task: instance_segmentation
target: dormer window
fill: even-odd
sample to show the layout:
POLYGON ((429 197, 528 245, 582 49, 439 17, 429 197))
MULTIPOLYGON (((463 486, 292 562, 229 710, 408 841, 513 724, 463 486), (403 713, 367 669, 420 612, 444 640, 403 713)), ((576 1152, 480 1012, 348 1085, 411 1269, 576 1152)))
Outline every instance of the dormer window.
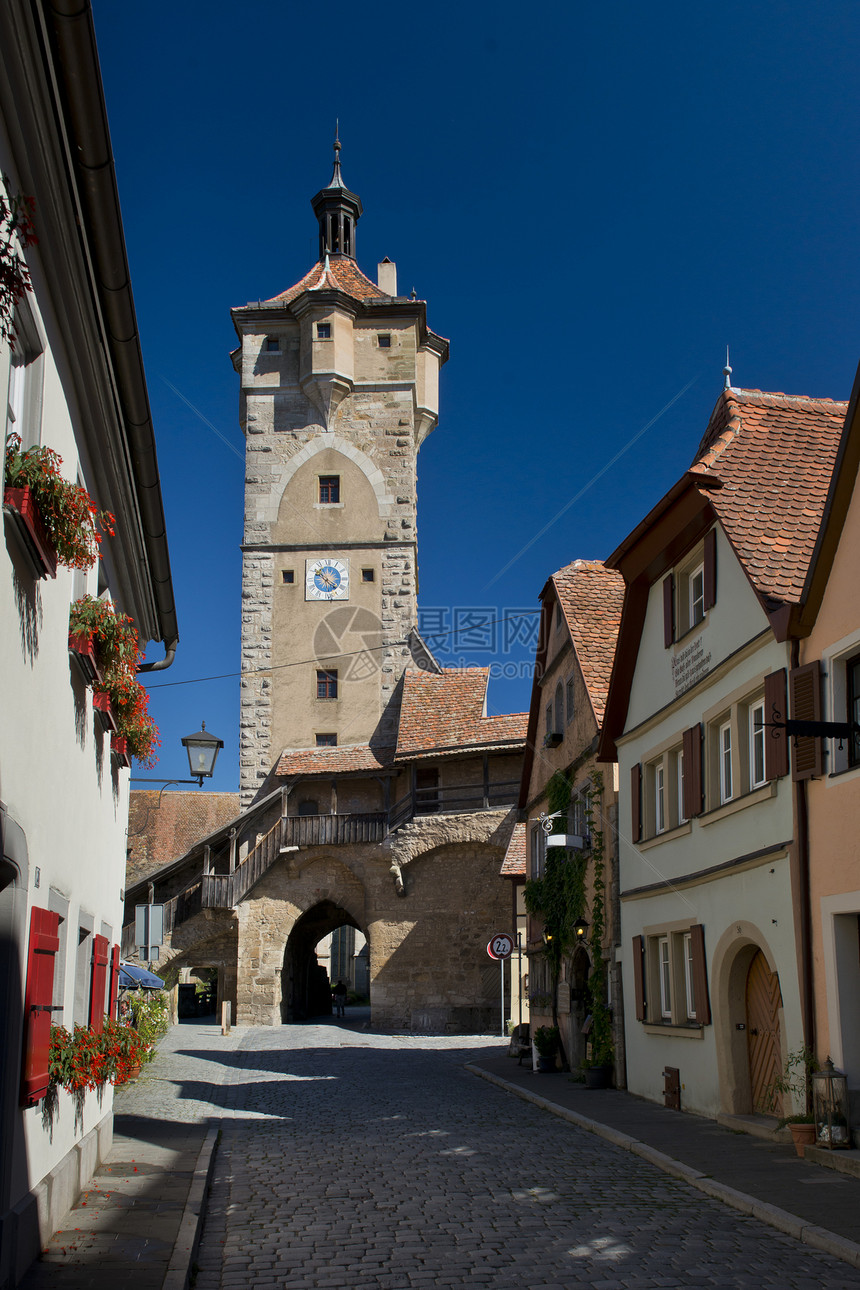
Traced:
POLYGON ((317 323, 317 339, 321 340, 326 338, 326 340, 331 338, 331 323, 317 323))
POLYGON ((708 612, 716 603, 716 529, 712 528, 705 536, 704 540, 675 571, 665 577, 662 582, 664 630, 664 646, 668 648, 705 620, 708 612))

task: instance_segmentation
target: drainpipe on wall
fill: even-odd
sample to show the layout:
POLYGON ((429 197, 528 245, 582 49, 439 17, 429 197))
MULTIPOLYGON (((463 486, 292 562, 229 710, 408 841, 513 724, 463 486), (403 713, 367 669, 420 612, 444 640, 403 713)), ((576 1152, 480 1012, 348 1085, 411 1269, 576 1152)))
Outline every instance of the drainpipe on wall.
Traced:
MULTIPOLYGON (((814 991, 811 922, 811 890, 807 785, 805 780, 794 781, 797 833, 797 862, 800 903, 800 936, 801 966, 800 977, 803 1037, 805 1046, 814 1052, 816 1036, 815 1001, 814 991)), ((799 641, 795 636, 791 645, 791 665, 794 670, 799 664, 799 641)), ((811 1089, 807 1088, 807 1102, 811 1097, 811 1089)))

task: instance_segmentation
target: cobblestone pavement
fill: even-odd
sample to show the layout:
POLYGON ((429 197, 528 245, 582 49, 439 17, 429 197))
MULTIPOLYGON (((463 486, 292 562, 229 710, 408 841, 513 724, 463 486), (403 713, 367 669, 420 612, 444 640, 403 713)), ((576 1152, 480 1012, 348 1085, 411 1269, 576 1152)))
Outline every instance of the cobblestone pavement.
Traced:
POLYGON ((199 1257, 196 1290, 233 1287, 409 1290, 413 1287, 493 1286, 496 1290, 562 1290, 579 1285, 598 1290, 713 1287, 794 1290, 860 1290, 860 1272, 703 1196, 644 1162, 466 1073, 462 1064, 499 1045, 499 1039, 382 1037, 325 1024, 248 1030, 219 1055, 220 1038, 199 1058, 224 1064, 223 1083, 212 1080, 212 1095, 224 1105, 224 1129, 199 1257))

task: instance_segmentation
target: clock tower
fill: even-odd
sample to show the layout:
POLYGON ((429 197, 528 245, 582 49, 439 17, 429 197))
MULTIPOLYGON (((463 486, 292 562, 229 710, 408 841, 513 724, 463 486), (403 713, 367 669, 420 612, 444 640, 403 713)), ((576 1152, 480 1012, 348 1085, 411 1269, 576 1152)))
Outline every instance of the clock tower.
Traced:
POLYGON ((417 618, 417 452, 438 421, 438 372, 448 355, 448 342, 427 329, 425 301, 397 295, 396 266, 386 258, 379 266, 376 283, 364 275, 355 259, 356 231, 363 203, 343 182, 337 139, 332 178, 311 201, 319 226, 319 261, 293 286, 267 301, 252 302, 231 312, 240 342, 232 358, 241 380, 240 417, 246 443, 242 610, 241 789, 243 807, 268 790, 272 771, 283 750, 366 743, 382 749, 394 745, 397 725, 396 693, 401 674, 414 660, 409 638, 417 618))

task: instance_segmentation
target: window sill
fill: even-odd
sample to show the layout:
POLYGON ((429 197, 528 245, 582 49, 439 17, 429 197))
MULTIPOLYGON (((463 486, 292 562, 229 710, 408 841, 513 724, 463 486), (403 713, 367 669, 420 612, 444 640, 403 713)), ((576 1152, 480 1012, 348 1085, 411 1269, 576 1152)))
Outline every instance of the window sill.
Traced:
POLYGON ((707 812, 699 817, 699 822, 703 827, 709 825, 748 807, 775 797, 777 792, 777 781, 773 780, 758 788, 747 793, 740 797, 731 800, 707 812))
POLYGON ((318 502, 313 504, 314 509, 324 510, 337 509, 342 509, 345 504, 340 502, 336 503, 328 503, 318 502))
POLYGON ((846 766, 829 773, 826 778, 830 780, 852 776, 860 775, 860 764, 853 766, 846 766))
POLYGON ((690 821, 687 821, 682 824, 672 829, 670 829, 642 840, 637 845, 639 850, 644 851, 662 843, 687 835, 691 832, 692 826, 690 821))
POLYGON ((697 1023, 686 1024, 644 1022, 642 1026, 644 1033, 659 1036, 702 1040, 704 1036, 704 1027, 697 1023))
POLYGON ((672 644, 676 646, 681 644, 706 625, 708 617, 707 611, 701 620, 692 626, 686 628, 682 635, 676 636, 672 644))

